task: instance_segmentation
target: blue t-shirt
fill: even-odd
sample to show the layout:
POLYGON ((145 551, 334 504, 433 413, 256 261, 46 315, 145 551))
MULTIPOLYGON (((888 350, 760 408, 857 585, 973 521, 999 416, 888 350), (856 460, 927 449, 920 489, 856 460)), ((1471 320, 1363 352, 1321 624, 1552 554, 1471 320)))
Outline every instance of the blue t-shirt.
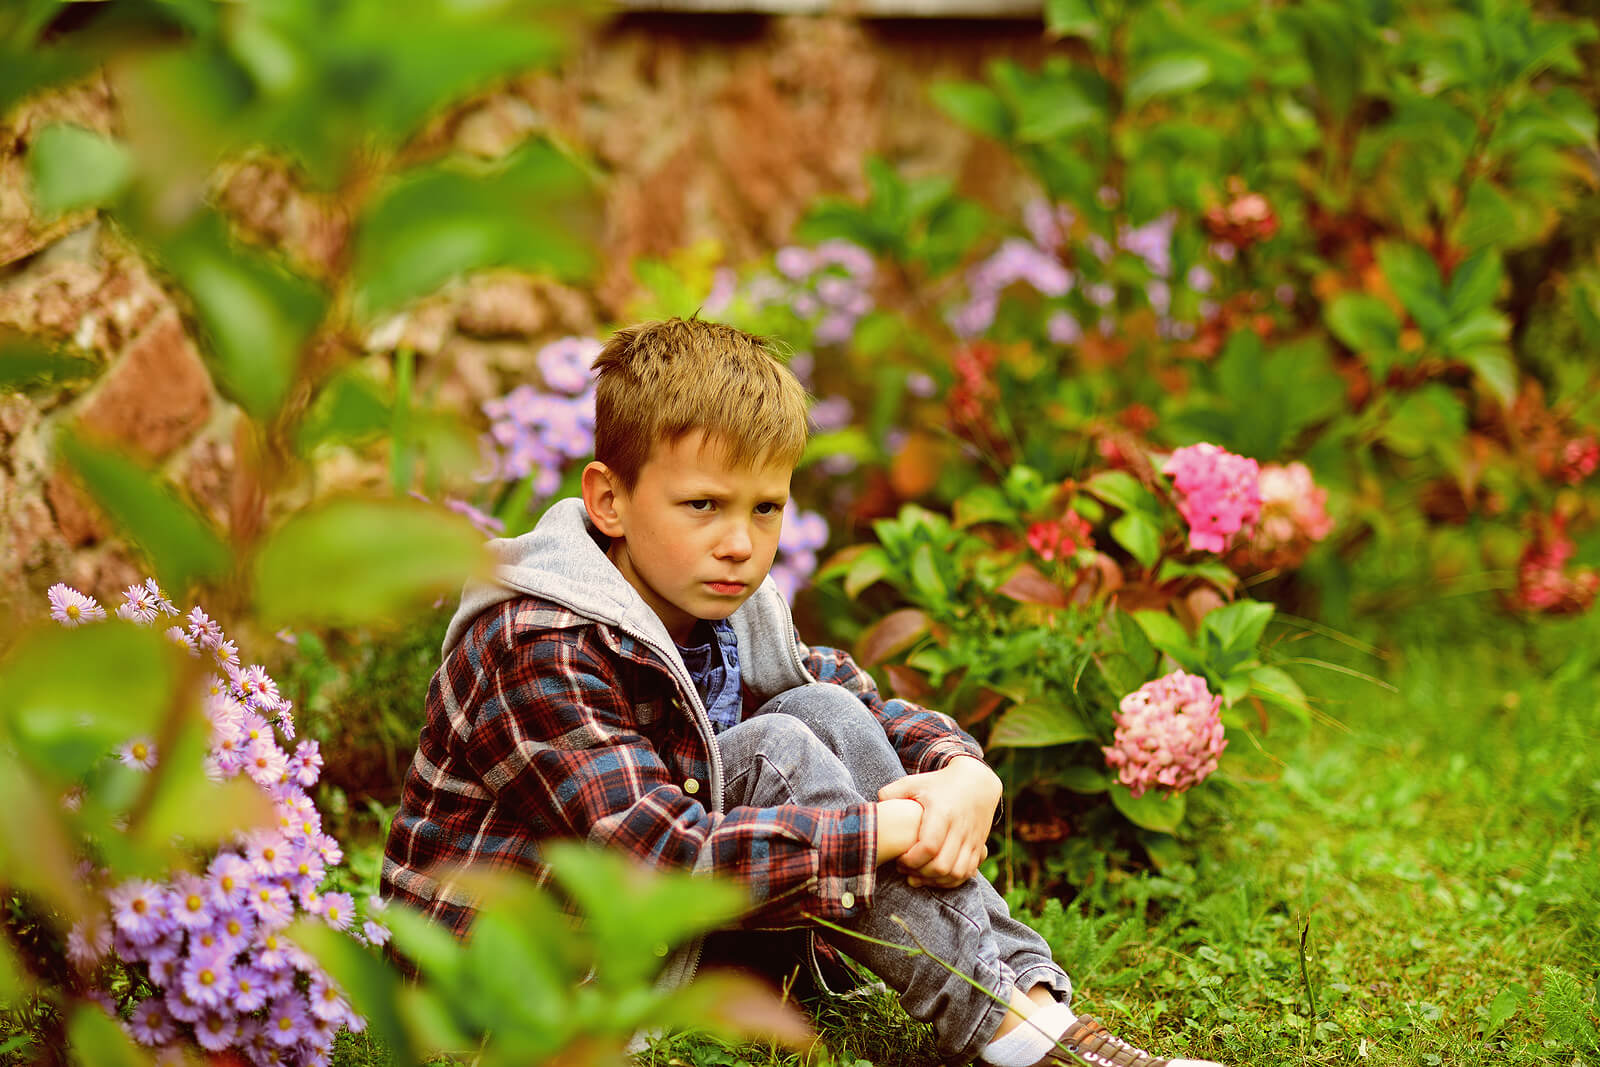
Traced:
MULTIPOLYGON (((719 733, 740 721, 742 714, 741 681, 736 636, 731 624, 725 619, 707 623, 713 638, 694 647, 676 646, 706 706, 714 732, 719 733)), ((694 633, 704 633, 698 627, 694 633)))

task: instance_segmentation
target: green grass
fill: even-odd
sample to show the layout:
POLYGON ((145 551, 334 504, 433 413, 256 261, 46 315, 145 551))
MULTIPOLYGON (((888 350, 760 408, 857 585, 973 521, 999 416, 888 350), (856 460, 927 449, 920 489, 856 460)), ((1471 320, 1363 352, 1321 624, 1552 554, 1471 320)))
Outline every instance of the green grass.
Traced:
MULTIPOLYGON (((1505 619, 1468 614, 1396 623, 1385 640, 1388 659, 1362 656, 1320 639, 1294 643, 1296 654, 1332 659, 1388 679, 1394 691, 1329 671, 1312 683, 1325 714, 1337 723, 1265 739, 1269 754, 1237 760, 1227 778, 1193 795, 1182 861, 1153 873, 1110 872, 1072 899, 1022 901, 1078 983, 1077 1008, 1100 1015, 1130 1039, 1165 1054, 1215 1058, 1234 1067, 1305 1065, 1566 1065, 1600 1063, 1595 1035, 1596 975, 1600 965, 1600 862, 1593 844, 1600 808, 1600 630, 1594 619, 1525 629, 1505 619)), ((828 1052, 810 1060, 891 1064, 931 1062, 923 1036, 889 1004, 823 1019, 828 1052)), ((683 1040, 657 1053, 655 1064, 790 1063, 759 1048, 683 1040)))
MULTIPOLYGON (((1390 623, 1379 658, 1316 637, 1286 645, 1295 655, 1331 660, 1383 678, 1393 689, 1338 673, 1301 668, 1328 721, 1306 730, 1277 730, 1191 798, 1191 819, 1177 857, 1158 871, 1108 867, 1065 899, 1015 897, 1077 979, 1077 1009, 1096 1013, 1131 1040, 1164 1054, 1214 1058, 1234 1067, 1304 1065, 1600 1065, 1596 1025, 1596 976, 1600 966, 1600 862, 1594 846, 1600 803, 1600 618, 1526 628, 1494 615, 1454 607, 1390 623)), ((820 1006, 821 1044, 803 1056, 685 1034, 658 1045, 640 1061, 662 1067, 933 1064, 927 1030, 905 1019, 889 997, 820 1006)), ((376 1046, 354 1039, 340 1047, 342 1067, 388 1062, 376 1046)))

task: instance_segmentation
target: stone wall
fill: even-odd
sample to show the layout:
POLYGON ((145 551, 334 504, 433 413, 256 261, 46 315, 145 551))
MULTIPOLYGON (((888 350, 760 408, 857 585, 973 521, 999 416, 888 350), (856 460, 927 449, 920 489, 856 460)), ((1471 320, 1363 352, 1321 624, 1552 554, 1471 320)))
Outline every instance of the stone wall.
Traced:
MULTIPOLYGON (((882 154, 911 173, 952 173, 973 196, 1003 202, 1017 181, 1000 152, 950 125, 929 103, 926 88, 938 78, 975 77, 994 56, 1035 59, 1044 47, 1038 22, 638 14, 620 18, 590 35, 559 73, 523 77, 440 118, 421 139, 493 157, 536 130, 551 130, 594 160, 607 176, 601 235, 603 267, 593 289, 580 291, 513 274, 493 274, 453 287, 378 330, 370 360, 381 374, 393 347, 403 342, 419 353, 419 387, 445 406, 470 413, 525 372, 537 341, 564 333, 600 330, 624 313, 635 256, 663 256, 701 239, 715 240, 730 263, 757 256, 783 242, 807 205, 820 193, 861 194, 865 158, 882 154)), ((148 267, 90 212, 50 222, 33 217, 26 197, 23 160, 34 131, 59 118, 114 131, 117 105, 102 78, 24 103, 0 122, 0 325, 66 345, 96 361, 94 377, 41 394, 0 394, 0 607, 9 619, 41 611, 43 589, 61 579, 107 598, 136 577, 139 566, 53 458, 50 441, 55 427, 72 420, 154 464, 225 530, 239 509, 232 472, 240 414, 214 390, 181 307, 148 267)), ((251 160, 218 176, 219 199, 243 230, 283 250, 310 275, 334 269, 348 239, 348 222, 297 188, 290 173, 269 161, 251 160)), ((383 467, 372 458, 336 453, 319 460, 314 491, 383 481, 383 467)))

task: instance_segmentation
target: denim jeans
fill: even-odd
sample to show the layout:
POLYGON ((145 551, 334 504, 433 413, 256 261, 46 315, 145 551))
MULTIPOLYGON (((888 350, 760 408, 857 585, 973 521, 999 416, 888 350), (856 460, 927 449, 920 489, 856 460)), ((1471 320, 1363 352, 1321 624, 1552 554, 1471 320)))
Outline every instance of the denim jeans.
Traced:
MULTIPOLYGON (((999 1027, 1011 989, 1047 984, 1061 1000, 1070 997, 1071 983, 1040 936, 1011 916, 1003 900, 981 873, 953 890, 911 886, 892 863, 879 867, 873 902, 843 926, 876 939, 915 948, 914 942, 890 916, 902 918, 929 953, 915 956, 823 928, 817 932, 835 948, 866 966, 897 992, 908 1015, 933 1025, 940 1054, 951 1063, 972 1059, 999 1027), (1002 999, 998 1003, 929 956, 945 961, 1002 999)), ((878 789, 907 774, 879 722, 861 702, 842 687, 821 683, 792 689, 770 700, 756 713, 718 736, 726 770, 726 807, 795 804, 832 807, 877 800, 878 789)))

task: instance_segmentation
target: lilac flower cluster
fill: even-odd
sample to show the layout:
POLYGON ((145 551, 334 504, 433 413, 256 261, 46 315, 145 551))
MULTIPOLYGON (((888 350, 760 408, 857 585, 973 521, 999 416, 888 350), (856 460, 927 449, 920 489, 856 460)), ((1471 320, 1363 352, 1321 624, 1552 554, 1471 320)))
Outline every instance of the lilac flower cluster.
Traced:
POLYGON ((770 572, 771 576, 786 600, 792 603, 795 594, 817 568, 817 553, 827 542, 829 534, 828 524, 822 515, 814 512, 798 511, 785 517, 779 538, 778 557, 770 572))
POLYGON ((798 318, 812 325, 813 340, 820 345, 842 345, 850 340, 860 319, 873 308, 872 288, 877 270, 870 251, 844 239, 830 239, 811 247, 787 246, 775 253, 776 274, 757 274, 740 291, 730 272, 719 272, 713 289, 703 309, 709 314, 719 314, 742 296, 758 311, 775 305, 786 305, 798 318))
POLYGON ((483 480, 519 481, 531 477, 535 498, 546 499, 558 490, 565 469, 572 461, 589 457, 594 447, 594 383, 590 368, 603 343, 591 338, 572 336, 550 342, 537 353, 536 362, 543 384, 543 390, 524 383, 502 397, 485 402, 482 409, 492 422, 485 443, 491 468, 483 480))
MULTIPOLYGON (((210 1052, 232 1049, 254 1064, 326 1064, 340 1027, 360 1031, 366 1023, 316 961, 283 936, 284 929, 303 911, 361 941, 382 945, 390 936, 380 920, 383 901, 370 899, 363 922, 349 893, 323 890, 327 874, 344 859, 339 843, 322 829, 321 815, 306 791, 317 782, 323 762, 316 740, 301 740, 290 753, 278 743, 295 739, 292 708, 262 665, 241 666, 237 647, 199 606, 182 615, 152 579, 127 589, 118 616, 146 626, 179 619, 165 631, 172 641, 215 665, 202 706, 212 731, 204 768, 214 781, 245 774, 272 799, 276 824, 235 835, 199 872, 179 870, 163 881, 134 877, 108 888, 104 915, 75 925, 68 935, 68 957, 87 974, 112 958, 144 970, 157 993, 134 1005, 124 1027, 140 1045, 172 1051, 189 1039, 210 1052)), ((54 618, 68 625, 106 616, 103 609, 86 595, 60 584, 48 592, 54 618)), ((129 767, 154 768, 158 755, 150 738, 135 738, 119 748, 117 755, 129 767)))

